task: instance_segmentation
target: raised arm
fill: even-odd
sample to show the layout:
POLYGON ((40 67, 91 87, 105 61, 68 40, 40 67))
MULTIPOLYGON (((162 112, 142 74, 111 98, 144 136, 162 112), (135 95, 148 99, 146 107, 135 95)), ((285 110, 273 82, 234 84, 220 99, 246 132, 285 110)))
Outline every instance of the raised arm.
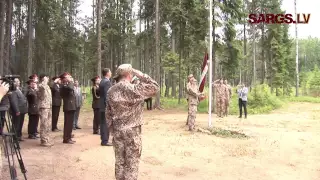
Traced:
POLYGON ((93 88, 93 94, 95 97, 95 98, 99 99, 101 97, 97 95, 97 87, 95 85, 93 88))
POLYGON ((45 96, 44 98, 45 90, 45 89, 42 84, 39 84, 37 93, 39 101, 40 100, 44 100, 45 96))
POLYGON ((159 89, 159 84, 148 75, 141 72, 137 70, 135 70, 135 72, 140 80, 140 82, 139 83, 134 85, 134 92, 138 95, 139 95, 144 99, 150 98, 156 96, 160 88, 159 89))

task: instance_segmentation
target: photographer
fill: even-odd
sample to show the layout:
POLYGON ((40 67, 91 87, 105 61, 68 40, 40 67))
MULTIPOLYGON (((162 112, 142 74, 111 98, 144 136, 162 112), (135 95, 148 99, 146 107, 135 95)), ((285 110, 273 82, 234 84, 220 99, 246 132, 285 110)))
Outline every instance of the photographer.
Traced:
MULTIPOLYGON (((0 85, 0 101, 4 100, 3 99, 6 95, 9 90, 9 84, 5 83, 2 82, 0 85)), ((2 162, 1 147, 0 149, 0 177, 1 179, 2 167, 2 162)))
POLYGON ((12 91, 10 97, 9 95, 10 105, 10 112, 12 116, 12 119, 13 129, 14 127, 19 141, 23 141, 21 137, 22 137, 22 129, 24 121, 25 114, 28 112, 28 105, 27 100, 24 94, 21 92, 20 87, 20 80, 17 78, 15 78, 13 83, 14 87, 14 91, 12 91))
POLYGON ((248 88, 243 84, 239 85, 238 86, 237 93, 239 98, 238 102, 239 106, 239 114, 240 112, 239 118, 242 118, 242 106, 244 110, 245 120, 247 117, 247 102, 248 88))
MULTIPOLYGON (((6 113, 9 109, 10 105, 9 100, 9 98, 7 94, 5 94, 0 102, 0 134, 1 136, 4 126, 4 125, 6 113)), ((2 82, 4 81, 0 80, 0 84, 4 83, 2 82)), ((2 78, 0 75, 0 79, 2 78)))

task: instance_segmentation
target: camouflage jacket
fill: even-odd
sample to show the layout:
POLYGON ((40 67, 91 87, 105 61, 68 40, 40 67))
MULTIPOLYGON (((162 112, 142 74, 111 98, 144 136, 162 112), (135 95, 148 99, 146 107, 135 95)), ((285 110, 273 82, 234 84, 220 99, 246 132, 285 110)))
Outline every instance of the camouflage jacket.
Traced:
POLYGON ((48 84, 40 83, 38 87, 38 102, 39 100, 38 104, 40 109, 47 109, 51 108, 52 104, 52 98, 51 89, 48 84))
POLYGON ((228 100, 229 100, 229 91, 226 85, 217 83, 218 84, 214 84, 214 86, 216 89, 216 98, 224 98, 228 100))
POLYGON ((231 99, 232 95, 232 88, 228 83, 226 86, 229 93, 228 92, 229 96, 229 99, 231 99))
POLYGON ((108 126, 112 126, 114 130, 123 130, 142 125, 143 124, 142 119, 143 106, 140 104, 143 104, 145 99, 155 96, 159 90, 159 86, 157 82, 147 75, 143 75, 145 76, 140 78, 140 82, 137 84, 133 84, 127 81, 122 80, 110 88, 107 95, 106 119, 107 119, 108 126))
POLYGON ((190 82, 187 85, 187 91, 188 103, 191 105, 197 105, 199 103, 199 99, 198 99, 201 94, 198 89, 198 86, 196 82, 193 86, 190 82))

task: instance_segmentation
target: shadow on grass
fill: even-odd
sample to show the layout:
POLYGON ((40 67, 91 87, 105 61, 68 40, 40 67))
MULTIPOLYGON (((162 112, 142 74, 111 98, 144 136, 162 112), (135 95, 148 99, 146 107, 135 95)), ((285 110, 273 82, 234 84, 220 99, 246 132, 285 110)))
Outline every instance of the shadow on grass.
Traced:
POLYGON ((249 138, 249 136, 248 136, 243 133, 238 132, 236 131, 228 130, 216 127, 212 128, 208 128, 207 131, 208 132, 210 133, 208 134, 214 135, 218 137, 226 138, 230 138, 245 139, 249 138))

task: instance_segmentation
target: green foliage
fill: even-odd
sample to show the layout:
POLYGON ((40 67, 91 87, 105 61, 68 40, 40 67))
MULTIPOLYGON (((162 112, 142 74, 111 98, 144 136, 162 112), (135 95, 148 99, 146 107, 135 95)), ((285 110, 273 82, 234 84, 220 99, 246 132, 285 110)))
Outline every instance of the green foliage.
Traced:
POLYGON ((320 103, 320 98, 318 97, 302 96, 297 97, 291 96, 292 97, 287 97, 283 99, 283 101, 288 102, 303 102, 316 103, 320 103))

